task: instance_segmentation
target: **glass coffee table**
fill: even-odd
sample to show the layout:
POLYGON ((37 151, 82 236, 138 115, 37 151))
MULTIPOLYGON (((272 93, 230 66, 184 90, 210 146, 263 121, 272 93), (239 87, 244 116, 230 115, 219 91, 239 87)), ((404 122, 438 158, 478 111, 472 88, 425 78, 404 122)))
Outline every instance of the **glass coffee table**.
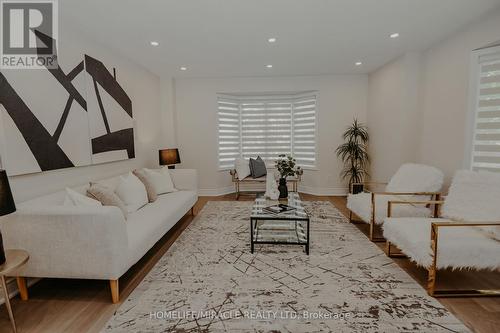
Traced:
POLYGON ((287 201, 270 200, 264 197, 262 194, 258 195, 252 208, 250 219, 251 247, 251 253, 254 253, 254 244, 274 244, 295 245, 304 246, 306 254, 309 255, 309 230, 310 220, 302 204, 299 194, 296 192, 290 192, 287 201), (278 214, 274 214, 264 211, 263 208, 274 205, 283 203, 296 209, 278 214))

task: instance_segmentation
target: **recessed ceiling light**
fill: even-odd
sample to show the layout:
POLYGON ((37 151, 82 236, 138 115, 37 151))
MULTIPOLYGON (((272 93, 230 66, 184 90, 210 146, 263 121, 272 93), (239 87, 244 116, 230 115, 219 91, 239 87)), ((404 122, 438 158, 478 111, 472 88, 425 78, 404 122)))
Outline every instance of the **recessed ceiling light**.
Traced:
POLYGON ((271 43, 275 43, 277 39, 274 37, 270 37, 272 38, 268 38, 268 42, 271 43))
POLYGON ((152 41, 149 43, 153 46, 159 46, 159 42, 155 41, 152 41))
POLYGON ((391 35, 390 33, 390 38, 398 38, 400 36, 399 33, 392 33, 391 35))
POLYGON ((274 66, 270 64, 269 64, 265 66, 268 68, 272 68, 274 66))
POLYGON ((181 67, 180 68, 181 71, 186 71, 187 69, 187 67, 183 66, 181 67))
POLYGON ((357 66, 361 66, 362 64, 362 62, 356 62, 355 65, 357 66))

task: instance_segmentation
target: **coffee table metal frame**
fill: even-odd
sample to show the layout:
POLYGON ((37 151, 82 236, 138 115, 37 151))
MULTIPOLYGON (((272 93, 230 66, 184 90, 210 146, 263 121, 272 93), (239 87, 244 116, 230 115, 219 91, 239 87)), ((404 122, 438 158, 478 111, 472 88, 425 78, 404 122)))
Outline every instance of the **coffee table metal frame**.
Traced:
MULTIPOLYGON (((261 214, 263 216, 253 215, 253 211, 250 220, 250 239, 251 253, 254 253, 255 244, 270 244, 274 245, 278 244, 285 245, 297 245, 305 247, 305 253, 309 256, 310 236, 310 219, 306 212, 305 217, 301 217, 296 215, 288 215, 285 213, 281 215, 279 214, 275 215, 271 214, 261 214), (297 241, 290 241, 268 240, 258 240, 258 231, 259 233, 258 224, 259 221, 287 221, 295 224, 295 230, 297 238, 297 241), (306 237, 306 241, 300 241, 297 229, 297 222, 305 222, 306 226, 305 231, 306 237)), ((298 198, 298 194, 294 193, 291 195, 297 195, 298 198)))

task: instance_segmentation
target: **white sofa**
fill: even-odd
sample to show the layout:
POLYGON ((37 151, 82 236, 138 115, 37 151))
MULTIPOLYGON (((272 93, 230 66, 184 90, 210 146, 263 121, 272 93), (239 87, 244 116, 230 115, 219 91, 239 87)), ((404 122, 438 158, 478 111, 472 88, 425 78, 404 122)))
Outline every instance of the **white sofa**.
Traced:
MULTIPOLYGON (((392 177, 389 183, 366 182, 354 184, 357 185, 363 185, 364 189, 363 193, 349 194, 347 200, 347 207, 350 211, 350 221, 352 222, 352 213, 356 214, 362 222, 370 224, 369 238, 373 241, 379 241, 384 239, 374 237, 375 231, 375 225, 381 225, 387 216, 387 205, 390 200, 410 200, 439 198, 443 182, 444 176, 440 170, 434 167, 420 164, 407 163, 402 165, 392 177), (385 190, 377 191, 369 187, 372 185, 386 185, 385 190)), ((430 217, 434 213, 428 206, 396 206, 393 212, 393 216, 430 217)))
MULTIPOLYGON (((127 220, 119 208, 110 206, 92 207, 63 206, 65 190, 19 204, 17 212, 3 221, 1 227, 6 248, 22 248, 29 252, 30 260, 17 274, 24 277, 40 277, 94 279, 110 280, 113 302, 119 301, 118 279, 133 265, 188 212, 192 209, 198 199, 197 188, 197 174, 195 170, 185 169, 169 170, 173 183, 179 191, 160 195, 157 200, 128 215, 127 220)), ((119 176, 98 182, 116 189, 119 176)), ((74 189, 81 193, 85 193, 88 185, 74 189)), ((21 280, 20 291, 25 283, 21 280)))
POLYGON ((482 270, 500 270, 500 174, 489 172, 476 172, 463 170, 456 173, 445 201, 415 201, 411 202, 397 201, 389 203, 389 216, 392 206, 399 206, 436 204, 443 205, 441 218, 404 217, 387 217, 383 225, 383 235, 387 239, 386 248, 387 255, 394 256, 391 249, 393 245, 418 265, 424 267, 428 270, 428 293, 433 296, 456 296, 463 295, 472 296, 489 295, 500 296, 500 290, 495 291, 455 290, 435 290, 437 270, 450 268, 454 270, 465 269, 482 270))

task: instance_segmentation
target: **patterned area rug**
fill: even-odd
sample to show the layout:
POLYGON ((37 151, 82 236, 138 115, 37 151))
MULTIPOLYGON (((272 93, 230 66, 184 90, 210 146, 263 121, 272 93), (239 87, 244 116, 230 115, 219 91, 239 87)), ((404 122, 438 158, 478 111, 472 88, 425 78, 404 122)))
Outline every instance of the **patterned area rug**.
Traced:
POLYGON ((467 328, 438 302, 426 294, 425 290, 343 217, 339 211, 328 202, 304 202, 305 207, 311 216, 311 244, 309 257, 303 251, 303 246, 258 245, 253 255, 249 248, 249 218, 252 202, 214 202, 208 203, 105 326, 103 332, 427 332, 468 332, 467 328))

